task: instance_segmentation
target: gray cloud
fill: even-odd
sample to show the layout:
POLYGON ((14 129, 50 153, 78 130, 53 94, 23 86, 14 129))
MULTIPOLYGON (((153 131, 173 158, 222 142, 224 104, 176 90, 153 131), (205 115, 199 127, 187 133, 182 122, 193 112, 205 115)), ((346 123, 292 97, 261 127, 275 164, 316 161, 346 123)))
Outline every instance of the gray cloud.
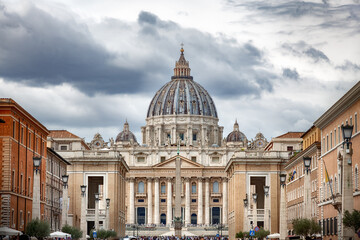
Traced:
MULTIPOLYGON (((30 5, 24 13, 9 12, 3 5, 0 10, 1 17, 0 24, 0 76, 10 81, 23 82, 31 86, 54 85, 68 82, 89 95, 98 92, 114 94, 119 93, 154 92, 169 80, 174 63, 179 56, 177 52, 181 41, 185 43, 186 55, 196 76, 195 80, 201 83, 212 94, 228 97, 239 94, 250 94, 259 95, 263 91, 272 91, 272 79, 276 76, 270 71, 262 67, 266 64, 263 52, 250 42, 240 43, 233 39, 222 36, 216 38, 209 34, 194 29, 182 28, 177 24, 171 21, 163 21, 157 16, 149 12, 140 12, 136 23, 129 25, 115 19, 106 19, 99 23, 95 27, 78 22, 76 18, 64 20, 38 8, 34 5, 30 5), (89 27, 95 30, 107 26, 101 31, 111 38, 121 38, 145 54, 133 57, 131 51, 124 48, 110 49, 101 44, 89 27), (257 70, 261 66, 263 70, 257 70)), ((113 39, 105 39, 106 42, 113 39)))
POLYGON ((312 47, 308 48, 308 49, 304 51, 305 55, 306 55, 311 58, 316 62, 320 61, 321 60, 328 62, 329 62, 329 59, 328 58, 323 52, 312 47))
POLYGON ((322 51, 315 48, 303 41, 300 41, 296 43, 285 43, 281 46, 286 52, 290 53, 295 56, 300 57, 305 56, 310 58, 315 62, 323 61, 328 62, 330 62, 329 58, 325 55, 322 51))
POLYGON ((299 75, 296 69, 292 69, 294 70, 287 68, 283 68, 283 74, 282 72, 283 77, 289 78, 292 79, 297 80, 299 79, 299 75))

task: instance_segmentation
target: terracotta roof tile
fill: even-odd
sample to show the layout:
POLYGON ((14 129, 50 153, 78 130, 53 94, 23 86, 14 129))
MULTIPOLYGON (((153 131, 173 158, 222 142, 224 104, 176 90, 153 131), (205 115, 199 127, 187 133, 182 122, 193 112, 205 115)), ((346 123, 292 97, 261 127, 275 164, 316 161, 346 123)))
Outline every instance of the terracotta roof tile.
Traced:
POLYGON ((50 132, 49 137, 56 138, 81 138, 75 135, 76 134, 71 133, 66 130, 50 130, 50 132))
POLYGON ((286 133, 275 138, 301 138, 301 136, 305 133, 303 132, 290 132, 286 133))

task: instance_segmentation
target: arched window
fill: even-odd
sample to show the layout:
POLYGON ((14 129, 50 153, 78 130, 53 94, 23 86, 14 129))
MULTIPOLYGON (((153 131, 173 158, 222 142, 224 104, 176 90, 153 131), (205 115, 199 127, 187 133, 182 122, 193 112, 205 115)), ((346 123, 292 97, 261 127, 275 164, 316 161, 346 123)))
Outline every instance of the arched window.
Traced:
POLYGON ((213 191, 214 193, 218 193, 219 191, 219 184, 216 180, 213 184, 213 191))
POLYGON ((335 175, 334 180, 334 189, 333 187, 334 191, 334 194, 337 194, 337 188, 338 190, 337 186, 338 182, 337 184, 337 178, 335 175))
POLYGON ((140 181, 138 184, 138 193, 144 193, 144 182, 140 181))
POLYGON ((192 194, 196 194, 196 184, 194 181, 192 184, 192 194))
POLYGON ((164 182, 162 182, 161 185, 161 194, 165 194, 166 192, 166 186, 164 182))
POLYGON ((197 216, 195 213, 191 215, 191 224, 192 224, 196 225, 197 223, 197 216))

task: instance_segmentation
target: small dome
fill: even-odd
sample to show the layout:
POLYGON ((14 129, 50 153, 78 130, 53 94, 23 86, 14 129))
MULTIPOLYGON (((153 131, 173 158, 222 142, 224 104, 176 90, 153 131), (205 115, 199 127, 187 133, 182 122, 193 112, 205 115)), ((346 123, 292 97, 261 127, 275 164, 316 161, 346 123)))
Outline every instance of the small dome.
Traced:
POLYGON ((126 121, 124 125, 124 127, 123 131, 122 131, 118 134, 116 138, 116 142, 129 141, 137 142, 135 135, 129 130, 129 125, 127 121, 126 121))
POLYGON ((235 120, 234 129, 231 133, 229 133, 226 139, 227 142, 247 142, 247 138, 246 138, 245 134, 240 131, 239 130, 239 126, 237 122, 235 120))

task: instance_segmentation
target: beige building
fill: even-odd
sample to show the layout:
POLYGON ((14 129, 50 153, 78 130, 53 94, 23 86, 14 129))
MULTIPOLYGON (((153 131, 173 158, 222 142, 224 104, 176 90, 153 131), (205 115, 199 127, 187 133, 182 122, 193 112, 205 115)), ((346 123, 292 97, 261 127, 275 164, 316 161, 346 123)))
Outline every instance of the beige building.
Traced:
MULTIPOLYGON (((102 151, 101 149, 91 150, 87 144, 82 139, 71 133, 65 130, 50 131, 48 139, 52 148, 65 159, 72 164, 67 167, 67 172, 69 176, 68 184, 69 186, 68 191, 69 201, 68 224, 79 227, 88 234, 95 225, 95 193, 99 193, 99 201, 98 220, 100 228, 111 229, 115 230, 120 237, 125 236, 125 174, 130 170, 118 151, 106 150, 102 151), (85 200, 84 212, 81 211, 82 199, 80 185, 86 185, 85 200), (110 205, 107 212, 106 198, 110 199, 110 205)), ((97 135, 97 144, 104 144, 102 138, 97 135)))
POLYGON ((63 183, 62 176, 67 174, 67 165, 70 165, 70 163, 64 159, 51 148, 47 148, 46 174, 46 194, 45 215, 45 219, 50 225, 51 231, 57 231, 61 229, 62 225, 62 210, 68 207, 62 205, 63 193, 63 183))
POLYGON ((264 150, 259 149, 255 150, 250 149, 240 150, 235 153, 227 164, 225 170, 227 174, 229 187, 228 204, 228 214, 229 236, 233 240, 237 232, 244 231, 248 231, 253 227, 263 227, 273 233, 278 233, 280 230, 280 200, 281 194, 279 175, 285 173, 283 169, 286 162, 294 153, 301 151, 301 137, 302 133, 289 132, 271 140, 264 150), (264 194, 267 187, 268 193, 264 194))
POLYGON ((299 218, 317 219, 318 215, 317 207, 318 195, 317 178, 318 162, 320 158, 320 130, 313 125, 310 129, 301 136, 303 144, 303 150, 294 156, 285 164, 284 169, 287 173, 286 186, 286 196, 287 218, 288 222, 287 223, 288 236, 290 237, 294 235, 292 223, 293 220, 299 218), (304 164, 304 158, 311 158, 310 170, 306 171, 304 164))

